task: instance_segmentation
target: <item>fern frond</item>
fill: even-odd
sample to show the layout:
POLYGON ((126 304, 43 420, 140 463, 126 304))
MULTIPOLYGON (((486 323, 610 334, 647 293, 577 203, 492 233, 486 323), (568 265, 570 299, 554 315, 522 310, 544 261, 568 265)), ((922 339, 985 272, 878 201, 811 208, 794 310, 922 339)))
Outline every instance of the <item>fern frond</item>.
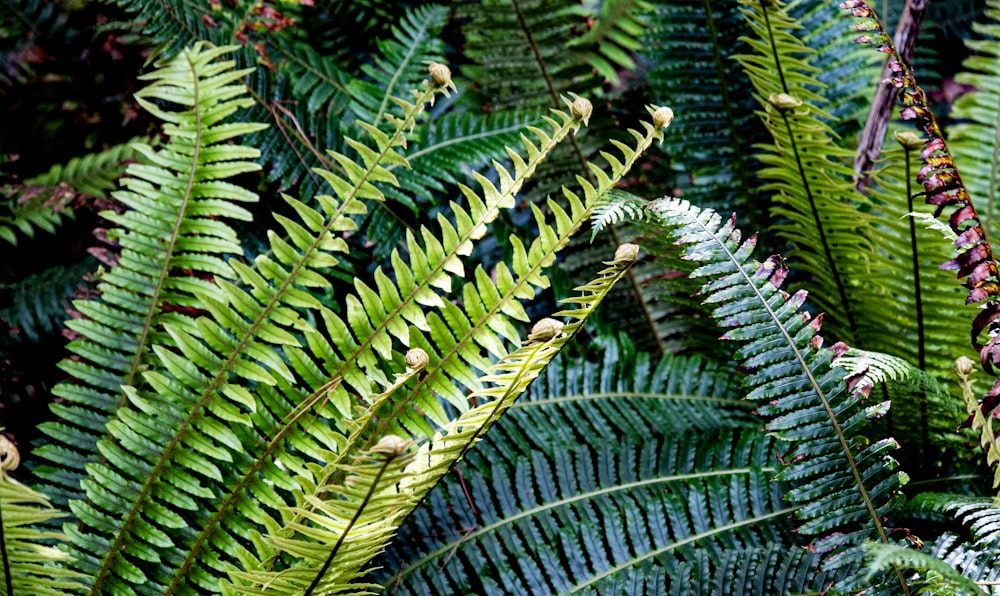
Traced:
MULTIPOLYGON (((183 314, 164 314, 164 305, 187 307, 196 306, 195 292, 212 285, 208 278, 233 276, 222 256, 242 253, 236 236, 223 219, 248 219, 248 212, 235 202, 256 201, 256 195, 224 181, 226 177, 259 169, 259 165, 244 160, 259 155, 255 149, 225 143, 234 137, 258 129, 257 125, 224 123, 225 118, 248 103, 239 80, 246 71, 232 71, 232 63, 218 60, 232 48, 206 48, 197 46, 147 77, 154 82, 138 94, 140 103, 165 120, 170 142, 159 151, 138 144, 148 163, 131 165, 115 197, 131 209, 122 214, 106 213, 104 217, 120 225, 108 235, 123 246, 118 264, 102 276, 98 288, 102 298, 75 302, 74 307, 86 317, 67 324, 82 337, 68 346, 79 358, 65 361, 61 366, 78 381, 57 386, 54 393, 66 399, 52 408, 63 421, 42 425, 52 441, 35 453, 49 463, 35 470, 61 504, 75 498, 73 508, 91 519, 108 515, 100 512, 107 487, 80 482, 89 466, 123 465, 115 453, 104 450, 105 426, 121 411, 125 398, 122 386, 141 384, 140 372, 151 364, 155 347, 170 340, 158 329, 169 321, 180 326, 193 324, 183 314), (88 509, 83 500, 85 494, 97 507, 88 509)), ((96 553, 106 553, 100 541, 90 541, 85 534, 73 532, 80 564, 96 553)))
MULTIPOLYGON (((576 332, 631 263, 632 259, 620 258, 610 263, 597 280, 578 289, 583 294, 567 301, 580 306, 555 314, 575 319, 566 325, 551 319, 544 319, 535 325, 528 343, 490 367, 491 371, 478 382, 484 387, 470 396, 470 401, 481 404, 447 424, 419 448, 413 459, 393 482, 396 488, 386 491, 387 509, 381 510, 376 502, 370 507, 364 502, 365 515, 373 521, 378 520, 378 528, 359 529, 357 540, 368 555, 339 562, 336 572, 325 578, 326 567, 317 569, 316 557, 301 555, 326 542, 349 543, 354 524, 344 524, 345 513, 329 507, 317 507, 321 495, 339 485, 340 476, 333 474, 307 480, 315 489, 299 500, 312 503, 308 508, 300 508, 289 524, 265 540, 271 543, 271 551, 279 550, 300 560, 288 570, 270 571, 264 566, 234 575, 234 594, 273 594, 282 589, 298 594, 302 587, 294 581, 300 577, 327 593, 365 588, 353 582, 370 571, 360 567, 376 552, 385 546, 403 516, 407 515, 453 465, 461 459, 514 401, 576 332), (328 531, 326 536, 312 524, 305 526, 306 520, 314 520, 328 531), (296 537, 290 540, 282 535, 291 535, 296 537)), ((357 478, 352 490, 359 494, 382 492, 371 479, 357 478)))
POLYGON ((768 133, 754 113, 753 89, 732 57, 746 51, 746 44, 739 39, 750 30, 740 13, 720 4, 701 0, 657 1, 649 17, 650 23, 643 35, 644 56, 651 62, 648 77, 653 98, 673 108, 677 116, 664 147, 678 176, 677 186, 682 189, 684 198, 702 207, 737 211, 755 230, 762 225, 767 210, 761 207, 767 202, 753 180, 761 166, 754 156, 753 146, 768 139, 768 133))
POLYGON ((355 80, 347 87, 354 99, 352 107, 360 119, 376 126, 380 124, 386 112, 392 105, 391 98, 408 89, 417 88, 426 75, 426 65, 431 62, 444 62, 443 44, 438 37, 449 16, 449 9, 445 6, 426 5, 406 12, 397 24, 393 26, 394 39, 380 41, 377 45, 378 52, 372 65, 363 65, 362 70, 371 80, 355 80))
POLYGON ((42 336, 60 332, 65 321, 69 318, 70 300, 77 291, 83 288, 89 288, 93 285, 84 277, 98 269, 96 261, 91 258, 85 258, 80 262, 63 267, 57 266, 42 272, 11 283, 0 283, 0 294, 9 294, 9 298, 5 296, 3 302, 9 305, 0 308, 0 317, 10 329, 9 337, 16 341, 37 342, 42 336))
MULTIPOLYGON (((917 176, 917 182, 923 184, 927 204, 935 207, 935 216, 939 217, 947 211, 951 228, 957 235, 954 245, 957 255, 939 266, 943 269, 957 271, 957 276, 968 290, 966 304, 978 304, 979 311, 972 323, 971 339, 985 370, 992 375, 994 364, 1000 364, 1000 345, 993 325, 1000 317, 1000 278, 998 267, 981 221, 936 120, 929 108, 926 93, 917 83, 911 68, 900 56, 877 16, 863 0, 849 0, 842 5, 857 17, 865 20, 854 25, 855 29, 871 33, 857 38, 856 42, 870 44, 891 55, 890 69, 894 75, 888 82, 898 90, 897 96, 903 107, 901 118, 906 121, 913 121, 928 139, 920 153, 924 164, 917 176)), ((988 416, 1000 403, 1000 377, 982 400, 981 411, 988 416)))
POLYGON ((19 455, 16 448, 5 436, 0 435, 0 555, 0 574, 4 580, 0 587, 0 593, 5 595, 22 594, 36 594, 40 596, 58 596, 70 593, 84 586, 77 581, 80 575, 59 565, 70 557, 56 545, 67 540, 64 534, 35 529, 50 520, 64 517, 64 513, 53 508, 44 496, 19 483, 8 475, 19 466, 19 455))
POLYGON ((980 433, 979 444, 985 451, 987 466, 994 468, 993 488, 1000 486, 1000 445, 996 434, 993 429, 994 416, 984 416, 980 404, 973 389, 971 376, 975 371, 975 363, 970 359, 962 357, 956 360, 954 370, 959 379, 960 386, 967 413, 971 419, 971 428, 980 433))
POLYGON ((71 159, 65 164, 57 164, 41 175, 25 180, 23 184, 2 189, 10 215, 0 215, 0 237, 17 246, 18 237, 14 230, 18 230, 27 237, 34 238, 36 229, 40 229, 51 234, 68 218, 72 219, 74 214, 71 205, 81 194, 99 198, 107 198, 107 192, 114 187, 123 164, 140 156, 133 144, 144 140, 136 139, 128 143, 118 145, 97 153, 71 159))
POLYGON ((576 38, 574 27, 583 28, 583 19, 566 11, 567 3, 560 0, 487 0, 463 6, 457 17, 470 19, 462 29, 466 36, 465 55, 474 62, 466 70, 488 100, 491 110, 503 110, 513 108, 535 108, 557 104, 558 98, 572 89, 583 94, 599 85, 599 80, 586 75, 590 68, 585 61, 588 51, 583 49, 567 50, 566 45, 576 38))
POLYGON ((459 469, 463 479, 448 476, 404 527, 380 577, 389 593, 565 593, 575 591, 617 593, 616 586, 661 581, 656 593, 683 593, 693 585, 680 569, 702 556, 712 558, 780 538, 787 512, 780 501, 781 485, 765 481, 773 461, 771 440, 752 431, 754 423, 731 402, 737 388, 732 378, 696 359, 664 358, 653 372, 646 357, 633 364, 620 361, 625 355, 612 348, 601 363, 557 358, 459 469), (738 522, 780 511, 784 512, 750 527, 738 522), (749 507, 737 506, 731 499, 737 493, 749 507))
POLYGON ((614 85, 620 85, 619 68, 628 71, 635 70, 637 66, 632 56, 642 48, 640 37, 644 29, 643 14, 649 10, 649 5, 641 0, 608 0, 600 3, 600 12, 595 14, 593 5, 583 4, 564 9, 566 13, 576 15, 588 23, 589 29, 585 34, 569 42, 568 47, 581 46, 591 48, 591 52, 585 59, 595 72, 614 85))
POLYGON ((918 593, 926 593, 938 595, 971 596, 979 596, 983 594, 981 587, 973 580, 964 576, 947 563, 932 555, 904 546, 870 543, 865 546, 869 571, 868 580, 880 572, 888 571, 892 568, 920 571, 913 584, 918 593))
POLYGON ((787 256, 797 260, 797 268, 814 276, 813 300, 832 318, 832 329, 839 338, 849 341, 857 339, 858 321, 856 289, 867 276, 873 236, 870 209, 854 191, 851 179, 853 171, 846 165, 854 154, 838 146, 828 122, 833 118, 820 107, 826 100, 818 94, 821 84, 814 78, 818 70, 808 62, 815 53, 793 35, 797 25, 780 6, 741 1, 742 11, 757 37, 744 39, 755 53, 736 57, 752 81, 763 111, 762 117, 774 141, 759 157, 764 165, 759 175, 769 183, 763 189, 774 192, 772 213, 790 221, 774 228, 795 247, 787 256))
POLYGON ((824 556, 825 569, 856 566, 861 558, 860 544, 869 536, 888 541, 881 519, 891 506, 902 476, 892 471, 896 464, 887 453, 896 446, 890 438, 869 444, 858 435, 868 418, 886 409, 884 404, 862 408, 860 392, 847 390, 841 371, 833 366, 834 351, 821 348, 817 321, 798 311, 806 296, 803 291, 790 296, 777 288, 785 274, 778 259, 772 258, 761 264, 749 258, 756 238, 743 241, 731 218, 727 223, 712 211, 702 211, 683 201, 668 198, 657 201, 650 207, 667 233, 686 247, 685 258, 698 261, 695 277, 711 277, 702 290, 703 299, 714 306, 714 316, 727 330, 724 338, 742 342, 736 355, 751 372, 747 380, 748 398, 769 400, 758 412, 769 419, 766 430, 791 445, 779 478, 794 483, 786 498, 802 506, 796 513, 802 534, 816 537, 812 547, 824 556))

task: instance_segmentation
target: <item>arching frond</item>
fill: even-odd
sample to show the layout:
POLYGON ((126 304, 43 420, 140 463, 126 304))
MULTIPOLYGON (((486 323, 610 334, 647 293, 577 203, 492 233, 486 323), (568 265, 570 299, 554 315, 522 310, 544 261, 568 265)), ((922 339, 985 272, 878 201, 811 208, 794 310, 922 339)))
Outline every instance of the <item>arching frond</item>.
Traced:
POLYGON ((248 103, 238 82, 246 71, 232 71, 232 63, 218 60, 232 49, 196 47, 185 53, 183 57, 146 77, 154 82, 138 95, 141 104, 168 123, 164 128, 171 141, 157 152, 142 143, 134 148, 145 156, 146 163, 129 165, 122 189, 113 195, 130 209, 123 214, 105 213, 105 217, 120 226, 108 235, 122 246, 117 266, 103 275, 97 287, 101 298, 77 301, 73 307, 85 316, 67 324, 82 337, 68 346, 77 357, 63 362, 62 367, 78 381, 62 383, 53 392, 66 400, 53 407, 62 420, 41 427, 53 441, 34 453, 50 464, 36 470, 51 496, 62 506, 68 499, 82 497, 80 482, 87 465, 101 458, 97 446, 107 424, 125 401, 121 386, 141 383, 139 375, 153 356, 151 345, 164 341, 160 326, 170 319, 176 324, 188 324, 180 313, 163 315, 164 304, 183 309, 198 304, 194 292, 211 284, 210 277, 233 275, 223 256, 242 252, 235 234, 224 221, 228 219, 247 219, 250 214, 236 203, 257 200, 255 194, 223 181, 228 177, 260 168, 248 160, 259 155, 255 149, 226 143, 233 138, 256 130, 261 125, 225 123, 225 118, 248 103), (158 107, 155 101, 167 102, 172 108, 158 107))
POLYGON ((752 431, 754 424, 734 399, 735 385, 722 372, 697 360, 666 358, 653 370, 644 356, 635 364, 620 362, 621 354, 612 348, 605 363, 558 358, 459 470, 461 477, 448 476, 406 525, 380 576, 388 593, 516 593, 617 592, 621 586, 661 582, 655 593, 686 593, 692 579, 682 569, 703 562, 703 575, 716 568, 716 557, 771 540, 781 533, 787 512, 768 517, 768 512, 784 511, 780 486, 764 481, 774 461, 768 439, 752 431), (731 498, 739 493, 750 508, 737 507, 731 498), (556 432, 553 427, 574 429, 571 434, 556 432), (754 527, 739 522, 758 517, 754 527))
MULTIPOLYGON (((395 476, 384 473, 390 462, 366 466, 379 470, 345 478, 329 472, 314 473, 299 483, 308 487, 286 525, 263 540, 267 546, 261 550, 272 560, 283 555, 298 560, 287 568, 271 571, 267 562, 250 566, 247 572, 234 574, 233 594, 315 593, 335 593, 365 589, 354 581, 370 571, 362 567, 375 553, 384 548, 401 521, 445 474, 473 447, 578 330, 634 259, 618 258, 591 283, 578 289, 582 294, 566 301, 579 306, 554 314, 574 319, 568 324, 545 318, 535 326, 527 344, 498 361, 480 381, 483 388, 471 394, 470 401, 478 405, 447 424, 405 461, 392 467, 395 476), (340 482, 349 486, 352 506, 331 506, 324 502, 328 493, 346 493, 340 482), (328 568, 334 555, 340 555, 336 569, 328 568), (361 554, 352 556, 349 548, 356 543, 361 554), (332 552, 325 554, 325 544, 334 544, 332 552), (341 555, 337 550, 343 543, 345 552, 341 555)), ((388 397, 381 396, 373 401, 377 403, 388 397)), ((396 382, 390 389, 395 390, 401 383, 396 382)))
POLYGON ((138 158, 141 154, 134 148, 134 143, 148 141, 137 139, 129 143, 115 146, 103 151, 69 160, 66 164, 57 164, 41 175, 25 180, 23 184, 0 189, 4 196, 5 209, 10 215, 0 215, 0 237, 16 246, 18 238, 15 229, 30 238, 34 238, 37 229, 53 234, 66 218, 74 218, 72 203, 83 195, 105 199, 108 191, 112 189, 124 163, 138 158))
POLYGON ((70 300, 78 289, 93 287, 92 283, 84 279, 97 268, 97 261, 91 258, 85 258, 82 262, 63 267, 54 267, 45 271, 11 283, 0 283, 0 293, 9 294, 8 306, 0 308, 0 317, 10 329, 9 336, 13 341, 24 341, 37 342, 41 336, 58 332, 69 317, 70 300))
POLYGON ((869 207, 863 197, 855 193, 851 180, 853 170, 847 165, 854 153, 839 146, 829 125, 832 118, 822 107, 826 101, 819 92, 822 85, 815 78, 818 70, 809 63, 815 52, 794 36, 797 25, 780 6, 748 1, 741 2, 742 10, 755 34, 754 38, 744 38, 754 53, 736 57, 753 83, 762 109, 761 115, 774 140, 759 157, 764 165, 759 175, 769 183, 763 189, 774 193, 772 213, 789 221, 773 228, 794 247, 788 254, 798 268, 813 276, 812 298, 831 319, 831 330, 840 339, 851 342, 857 340, 861 281, 867 278, 874 234, 869 207))
POLYGON ((761 264, 750 258, 757 239, 742 240, 731 219, 727 222, 711 211, 702 211, 683 201, 667 198, 652 203, 649 208, 667 233, 685 247, 685 257, 700 264, 692 275, 709 278, 702 291, 702 298, 714 307, 713 315, 727 331, 723 338, 742 343, 736 355, 751 373, 747 380, 748 399, 768 400, 758 411, 768 420, 766 430, 789 444, 779 478, 794 484, 785 498, 802 506, 795 513, 801 534, 813 537, 812 547, 823 556, 826 570, 857 566, 862 558, 860 544, 869 537, 889 541, 880 519, 892 506, 901 477, 888 453, 896 444, 890 438, 868 444, 860 435, 867 419, 885 410, 888 404, 862 406, 860 391, 847 389, 841 370, 833 366, 836 351, 822 348, 822 340, 817 334, 820 321, 798 311, 806 296, 803 290, 790 296, 777 288, 786 275, 779 259, 773 257, 761 264))
POLYGON ((56 545, 67 539, 62 533, 39 530, 35 527, 66 515, 51 506, 45 496, 30 489, 10 477, 10 473, 18 467, 20 459, 17 449, 5 436, 0 435, 0 578, 0 592, 6 596, 17 594, 31 594, 41 596, 61 596, 83 586, 77 582, 78 574, 60 565, 68 559, 68 555, 56 545))

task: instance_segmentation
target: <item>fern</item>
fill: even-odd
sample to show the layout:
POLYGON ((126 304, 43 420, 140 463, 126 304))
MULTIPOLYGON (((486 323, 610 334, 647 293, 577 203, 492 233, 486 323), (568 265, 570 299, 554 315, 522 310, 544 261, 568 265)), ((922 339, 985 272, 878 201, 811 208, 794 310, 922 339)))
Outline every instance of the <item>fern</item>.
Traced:
POLYGON ((0 237, 15 245, 19 244, 16 230, 33 239, 38 228, 52 235, 65 219, 72 219, 74 203, 79 202, 83 195, 99 199, 106 199, 108 190, 112 188, 123 164, 136 159, 140 154, 134 149, 134 142, 142 142, 138 139, 130 143, 119 145, 97 153, 72 159, 64 165, 57 164, 45 173, 27 180, 21 185, 9 185, 1 190, 5 196, 6 210, 10 214, 0 216, 0 237))
MULTIPOLYGON (((567 325, 551 319, 544 319, 535 325, 528 344, 499 361, 483 379, 485 387, 469 396, 473 403, 481 399, 485 401, 448 424, 418 450, 413 461, 399 469, 399 476, 381 487, 374 481, 367 482, 369 491, 360 506, 364 508, 369 527, 359 527, 356 540, 368 555, 356 558, 362 563, 386 545, 395 527, 505 411, 559 350, 580 328, 582 324, 632 262, 630 258, 619 258, 609 264, 598 279, 581 288, 582 295, 567 302, 579 303, 579 307, 555 314, 576 319, 567 325), (385 504, 381 509, 376 499, 375 494, 381 494, 385 504)), ((352 544, 351 531, 361 522, 347 521, 347 513, 322 504, 324 492, 339 492, 340 476, 326 471, 306 479, 303 483, 313 488, 301 500, 290 522, 275 534, 264 539, 269 547, 265 552, 281 551, 292 556, 310 552, 310 546, 319 543, 352 544)), ((323 577, 326 569, 307 559, 300 564, 275 572, 250 571, 235 574, 236 584, 232 593, 247 594, 273 594, 279 591, 298 594, 305 584, 307 595, 314 587, 327 593, 364 588, 352 581, 370 570, 342 571, 329 578, 323 577)), ((349 559, 342 567, 353 567, 353 560, 349 559)), ((270 554, 272 561, 278 554, 270 554)))
POLYGON ((27 593, 48 596, 66 594, 81 587, 77 574, 57 565, 68 558, 67 554, 54 545, 65 541, 66 537, 62 533, 41 531, 33 527, 65 515, 52 507, 44 496, 17 482, 9 474, 19 466, 20 457, 16 448, 5 436, 0 435, 0 568, 4 579, 0 592, 5 595, 27 593))
POLYGON ((0 309, 0 317, 10 329, 10 337, 16 341, 38 342, 41 336, 59 332, 69 315, 70 300, 79 289, 92 287, 85 276, 96 269, 96 262, 88 257, 79 263, 64 267, 56 267, 15 282, 0 284, 0 292, 9 293, 9 299, 3 300, 9 305, 0 309))
POLYGON ((227 275, 228 267, 217 253, 239 254, 240 249, 233 232, 218 218, 246 218, 247 212, 232 201, 252 201, 257 197, 220 179, 259 167, 242 159, 258 155, 255 150, 223 142, 257 127, 219 122, 247 101, 233 98, 242 88, 231 83, 246 73, 225 71, 232 63, 210 64, 227 50, 196 48, 152 76, 157 81, 140 94, 140 102, 170 123, 166 129, 172 141, 157 153, 142 144, 136 148, 148 158, 148 165, 130 165, 123 189, 113 195, 134 210, 121 214, 108 213, 104 215, 121 226, 112 236, 123 246, 118 266, 102 276, 97 288, 102 298, 79 301, 73 307, 86 316, 68 324, 83 337, 70 345, 70 350, 80 357, 63 363, 63 367, 80 382, 61 384, 53 391, 67 402, 53 406, 64 422, 46 424, 42 429, 55 441, 35 453, 60 467, 41 467, 37 471, 58 503, 81 496, 80 481, 86 464, 99 459, 95 449, 105 426, 125 400, 121 386, 140 383, 139 372, 149 364, 154 337, 159 338, 158 326, 171 319, 180 324, 184 317, 161 314, 162 305, 191 306, 196 302, 192 291, 210 284, 192 274, 227 275), (176 112, 154 106, 154 98, 184 106, 176 112), (178 272, 186 268, 192 275, 178 272))
POLYGON ((726 10, 722 3, 700 0, 657 2, 650 15, 650 24, 643 35, 644 55, 650 62, 648 77, 653 96, 673 108, 678 116, 665 146, 678 177, 677 186, 682 190, 684 198, 702 207, 737 210, 753 229, 762 226, 767 211, 760 207, 765 201, 753 180, 760 166, 754 155, 753 144, 766 140, 767 132, 754 114, 753 89, 732 57, 746 51, 746 44, 738 39, 748 32, 747 24, 737 11, 726 10))
POLYGON ((984 593, 977 583, 962 575, 948 564, 935 556, 916 550, 894 545, 872 544, 865 547, 870 559, 869 564, 869 578, 878 572, 887 570, 892 567, 919 570, 920 574, 914 583, 915 593, 925 593, 939 595, 952 595, 978 596, 984 593))
POLYGON ((821 348, 818 319, 807 318, 797 311, 806 297, 802 290, 791 297, 777 289, 784 276, 779 260, 772 258, 761 264, 749 259, 756 239, 742 241, 731 220, 725 222, 712 211, 701 211, 684 201, 666 198, 647 207, 669 234, 686 247, 685 257, 700 262, 695 277, 712 276, 701 292, 704 300, 715 307, 713 316, 728 330, 724 338, 743 343, 736 354, 753 373, 747 380, 748 398, 769 400, 758 411, 769 420, 766 431, 791 444, 784 460, 786 464, 777 478, 794 483, 786 498, 802 506, 796 513, 802 534, 816 537, 811 546, 823 556, 826 570, 859 565, 861 555, 860 545, 867 536, 889 541, 880 519, 891 506, 902 476, 892 471, 896 464, 886 453, 896 445, 890 438, 865 445, 858 435, 867 418, 884 411, 886 404, 861 407, 859 391, 847 391, 841 371, 833 366, 834 351, 821 348))
POLYGON ((797 267, 815 277, 814 300, 832 318, 834 331, 842 340, 853 341, 857 337, 859 315, 851 307, 858 299, 854 295, 871 257, 872 224, 862 198, 854 194, 850 179, 852 172, 845 164, 852 154, 836 145, 829 123, 832 117, 819 106, 826 101, 816 93, 821 84, 813 77, 818 70, 807 62, 814 53, 792 34, 796 25, 781 8, 747 1, 740 5, 757 38, 745 39, 755 54, 736 57, 752 81, 763 110, 762 117, 774 140, 766 153, 759 156, 764 165, 760 176, 769 183, 763 189, 773 192, 773 214, 789 219, 789 223, 776 226, 776 230, 795 247, 788 255, 800 263, 797 267))
POLYGON ((551 365, 525 397, 486 440, 487 450, 475 450, 461 470, 462 480, 452 477, 432 493, 388 555, 382 579, 389 593, 561 593, 575 591, 617 592, 621 586, 661 582, 655 592, 691 588, 690 577, 676 571, 707 554, 745 549, 770 537, 783 525, 780 516, 751 528, 739 520, 781 510, 780 485, 764 482, 772 458, 767 438, 748 432, 752 424, 737 402, 730 404, 735 387, 722 375, 697 360, 665 358, 653 372, 645 358, 633 366, 620 364, 622 354, 610 349, 603 364, 566 361, 551 365), (554 419, 575 431, 570 435, 553 431, 554 419), (741 508, 729 499, 741 493, 751 509, 741 508))

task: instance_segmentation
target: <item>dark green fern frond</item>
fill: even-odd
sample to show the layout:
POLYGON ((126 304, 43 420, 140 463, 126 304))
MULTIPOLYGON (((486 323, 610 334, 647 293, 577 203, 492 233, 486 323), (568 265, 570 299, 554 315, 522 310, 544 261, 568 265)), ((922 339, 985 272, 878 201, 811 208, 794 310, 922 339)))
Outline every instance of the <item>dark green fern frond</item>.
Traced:
POLYGON ((648 78, 653 98, 675 110, 676 118, 664 147, 676 172, 678 186, 686 199, 697 205, 724 210, 735 210, 754 228, 760 228, 766 217, 765 200, 753 178, 761 166, 754 156, 754 144, 765 141, 769 135, 754 113, 753 89, 732 57, 746 51, 746 43, 738 39, 749 31, 744 18, 728 3, 698 0, 656 2, 649 17, 650 23, 643 36, 643 56, 649 63, 648 78))
POLYGON ((794 485, 785 498, 801 507, 796 510, 800 533, 814 537, 812 545, 823 556, 825 569, 841 569, 859 565, 862 555, 860 545, 866 539, 888 540, 881 518, 891 507, 902 476, 893 471, 896 465, 887 452, 896 446, 890 438, 870 443, 860 435, 868 418, 884 411, 888 404, 862 406, 862 391, 848 390, 841 370, 833 366, 835 351, 822 348, 822 340, 817 334, 819 321, 798 311, 805 299, 803 290, 791 296, 778 289, 786 273, 779 259, 771 258, 762 264, 750 259, 756 239, 742 240, 731 219, 727 222, 713 212, 698 210, 685 201, 667 198, 653 203, 649 208, 666 232, 686 247, 685 257, 700 264, 692 275, 710 278, 702 290, 702 299, 714 306, 714 316, 727 331, 724 338, 742 343, 736 354, 750 374, 747 380, 748 399, 768 401, 757 410, 768 420, 766 430, 790 445, 782 457, 785 465, 777 477, 794 485))
POLYGON ((229 72, 233 63, 216 61, 230 49, 196 48, 184 54, 184 58, 150 75, 154 82, 139 94, 140 102, 168 123, 164 127, 171 141, 158 152, 143 144, 135 147, 146 157, 146 163, 129 165, 122 189, 113 195, 130 209, 123 214, 105 213, 105 217, 121 226, 108 234, 123 247, 117 265, 102 276, 97 287, 101 298, 78 301, 73 307, 85 316, 67 324, 82 337, 68 346, 79 358, 65 361, 61 366, 77 380, 58 385, 53 392, 66 400, 52 407, 62 421, 42 426, 53 441, 35 453, 50 464, 36 470, 58 503, 81 496, 79 482, 86 464, 100 459, 95 447, 107 423, 124 401, 121 386, 139 384, 139 372, 148 365, 154 344, 165 340, 158 327, 171 318, 180 324, 183 314, 163 315, 163 306, 188 307, 196 305, 194 291, 211 283, 206 278, 233 275, 220 255, 241 254, 236 235, 221 219, 246 219, 249 213, 235 202, 256 201, 256 195, 222 181, 227 177, 260 168, 244 159, 257 157, 257 150, 225 143, 234 137, 256 130, 256 125, 223 123, 223 119, 247 103, 237 82, 246 72, 229 72), (154 100, 167 102, 172 108, 155 107, 154 100))
POLYGON ((426 76, 427 64, 431 62, 444 62, 443 45, 439 35, 449 16, 449 10, 447 6, 429 5, 406 12, 393 29, 393 39, 379 41, 373 64, 363 66, 362 70, 368 80, 355 79, 347 88, 353 98, 352 107, 361 120, 379 127, 387 111, 392 105, 391 98, 400 94, 405 90, 416 88, 426 76))
POLYGON ((665 358, 653 369, 645 355, 631 363, 626 355, 609 346, 604 363, 562 359, 554 363, 458 471, 443 482, 403 528, 399 541, 386 557, 381 579, 388 593, 422 594, 470 592, 488 594, 517 593, 616 592, 615 586, 662 581, 657 593, 691 588, 690 578, 676 572, 705 554, 712 559, 730 549, 740 550, 775 539, 785 524, 780 485, 765 481, 774 462, 770 440, 752 431, 756 425, 739 404, 733 377, 697 359, 665 358), (737 493, 748 507, 734 506, 737 493), (745 522, 754 517, 756 529, 745 522))
POLYGON ((41 336, 57 333, 70 316, 70 300, 79 289, 93 286, 84 276, 97 270, 97 260, 88 257, 77 263, 64 267, 58 266, 18 281, 0 283, 0 316, 14 341, 38 341, 41 336))
POLYGON ((567 45, 585 34, 586 21, 568 10, 574 4, 561 0, 486 0, 462 6, 457 17, 470 19, 462 29, 466 36, 465 55, 474 63, 463 70, 476 82, 482 96, 488 98, 490 110, 504 110, 512 108, 535 108, 556 105, 560 96, 570 91, 585 94, 600 85, 600 80, 588 75, 591 67, 585 62, 590 51, 582 48, 567 50, 567 45))
POLYGON ((582 4, 571 7, 565 11, 576 15, 586 22, 589 29, 585 34, 569 43, 569 47, 578 46, 591 48, 591 52, 585 59, 598 75, 615 85, 621 84, 618 70, 633 71, 637 66, 632 56, 642 48, 640 37, 644 29, 643 15, 649 10, 649 6, 644 0, 605 0, 599 3, 600 9, 595 15, 593 5, 582 4))
POLYGON ((72 159, 65 164, 57 164, 45 173, 27 180, 22 184, 0 188, 0 192, 4 195, 4 208, 11 214, 0 216, 0 237, 15 245, 17 241, 15 228, 30 238, 34 238, 36 228, 52 234, 65 218, 73 218, 73 204, 87 197, 105 199, 109 190, 113 189, 124 164, 141 156, 134 143, 149 141, 145 139, 136 139, 128 143, 116 146, 100 152, 72 159))
POLYGON ((912 578, 912 586, 918 594, 932 594, 940 596, 979 596, 983 594, 982 588, 973 580, 964 576, 946 562, 931 554, 903 546, 872 543, 865 547, 868 558, 869 579, 880 572, 888 571, 894 568, 918 571, 918 575, 912 578))

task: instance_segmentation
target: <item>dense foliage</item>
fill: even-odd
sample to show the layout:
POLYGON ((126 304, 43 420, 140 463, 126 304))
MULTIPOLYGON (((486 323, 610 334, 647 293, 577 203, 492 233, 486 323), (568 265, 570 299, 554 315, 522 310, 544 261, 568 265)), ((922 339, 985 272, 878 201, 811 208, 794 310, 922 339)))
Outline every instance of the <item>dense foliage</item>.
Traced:
POLYGON ((90 3, 5 0, 0 16, 0 325, 5 332, 0 379, 0 594, 605 593, 609 594, 1000 593, 999 447, 992 422, 1000 413, 1000 277, 990 241, 1000 230, 1000 70, 1000 0, 958 2, 771 0, 472 0, 461 2, 314 2, 307 0, 106 0, 90 3), (967 57, 958 71, 943 55, 967 57))

